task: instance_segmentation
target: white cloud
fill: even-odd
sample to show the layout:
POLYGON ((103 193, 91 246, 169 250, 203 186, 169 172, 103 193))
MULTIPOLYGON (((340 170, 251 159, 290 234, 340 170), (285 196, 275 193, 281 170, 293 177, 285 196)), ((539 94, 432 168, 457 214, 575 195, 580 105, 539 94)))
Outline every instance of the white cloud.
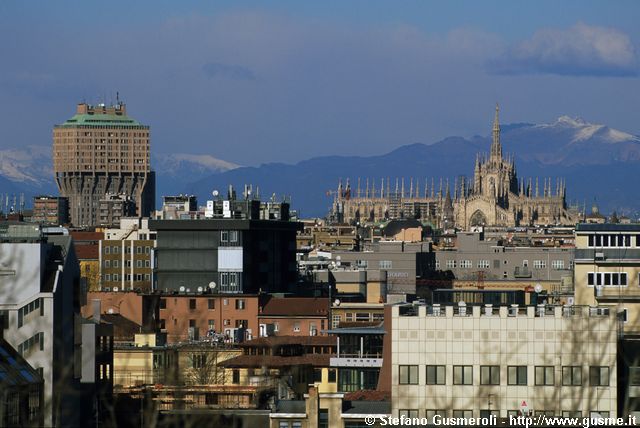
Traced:
POLYGON ((579 76, 638 76, 638 60, 633 44, 628 35, 616 29, 578 23, 567 29, 542 29, 535 32, 531 38, 509 48, 496 60, 490 64, 491 70, 500 74, 532 74, 537 73, 579 76))

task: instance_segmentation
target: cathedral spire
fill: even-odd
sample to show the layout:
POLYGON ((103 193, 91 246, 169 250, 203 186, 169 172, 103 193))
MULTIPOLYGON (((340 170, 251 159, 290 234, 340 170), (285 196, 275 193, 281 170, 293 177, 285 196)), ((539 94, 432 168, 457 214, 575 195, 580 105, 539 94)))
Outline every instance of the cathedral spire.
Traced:
POLYGON ((491 159, 498 160, 502 158, 502 149, 500 141, 500 136, 499 113, 499 106, 496 102, 495 117, 494 116, 493 132, 493 141, 491 147, 491 159))

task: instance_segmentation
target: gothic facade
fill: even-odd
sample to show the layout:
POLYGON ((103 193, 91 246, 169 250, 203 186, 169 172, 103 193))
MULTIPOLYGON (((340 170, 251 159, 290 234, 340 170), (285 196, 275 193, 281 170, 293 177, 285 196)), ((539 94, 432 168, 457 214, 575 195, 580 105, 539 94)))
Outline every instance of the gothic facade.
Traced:
POLYGON ((454 183, 452 196, 447 180, 443 193, 443 180, 439 180, 439 190, 435 191, 433 180, 430 187, 426 181, 421 194, 418 181, 411 179, 408 194, 405 191, 405 180, 395 182, 395 190, 391 192, 389 179, 382 181, 379 191, 367 179, 365 191, 361 192, 359 179, 357 190, 354 194, 348 179, 345 186, 340 182, 336 191, 332 211, 332 218, 337 221, 349 223, 382 221, 400 218, 418 218, 439 228, 455 227, 466 230, 474 226, 520 226, 538 224, 552 224, 571 225, 576 223, 579 217, 577 212, 568 209, 566 202, 566 189, 564 180, 557 179, 554 184, 550 178, 544 178, 541 190, 539 179, 526 181, 518 179, 513 157, 503 157, 500 135, 499 111, 496 105, 492 142, 489 155, 477 155, 475 164, 473 181, 462 178, 454 183))

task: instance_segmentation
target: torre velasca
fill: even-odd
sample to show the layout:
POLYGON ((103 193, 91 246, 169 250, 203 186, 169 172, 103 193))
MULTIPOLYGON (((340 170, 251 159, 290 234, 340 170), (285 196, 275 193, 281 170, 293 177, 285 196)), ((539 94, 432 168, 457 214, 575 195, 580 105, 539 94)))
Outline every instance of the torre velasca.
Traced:
POLYGON ((71 222, 74 226, 81 227, 102 225, 101 217, 106 216, 104 210, 114 206, 107 202, 121 198, 123 205, 131 208, 122 215, 148 216, 155 207, 155 174, 150 167, 150 151, 149 126, 143 125, 127 115, 125 104, 119 101, 114 105, 99 104, 95 106, 84 103, 78 104, 76 114, 62 124, 54 126, 53 135, 54 141, 53 154, 55 179, 61 195, 69 198, 69 211, 71 222))

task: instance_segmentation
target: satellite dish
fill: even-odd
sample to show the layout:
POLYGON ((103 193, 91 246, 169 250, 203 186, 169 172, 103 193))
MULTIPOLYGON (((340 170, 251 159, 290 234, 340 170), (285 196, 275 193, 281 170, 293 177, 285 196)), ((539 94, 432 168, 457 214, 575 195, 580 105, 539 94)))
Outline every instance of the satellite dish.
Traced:
POLYGON ((202 293, 203 291, 203 287, 201 286, 200 285, 197 289, 198 293, 202 293))
POLYGON ((458 306, 461 307, 465 307, 466 305, 467 304, 463 301, 459 301, 461 302, 458 302, 458 306))
POLYGON ((215 289, 217 285, 216 282, 212 281, 208 284, 208 287, 213 290, 214 289, 215 289))
POLYGON ((335 299, 334 301, 334 305, 337 306, 339 306, 341 303, 340 299, 335 299))
POLYGON ((185 287, 183 286, 182 285, 179 289, 180 292, 185 292, 185 287))
POLYGON ((212 193, 213 196, 216 197, 219 195, 219 191, 217 190, 213 190, 212 193))
POLYGON ((190 287, 189 289, 188 287, 186 290, 187 293, 190 293, 191 291, 190 287))
POLYGON ((113 287, 113 291, 116 292, 120 291, 119 290, 119 288, 117 287, 113 287))
POLYGON ((107 312, 109 314, 113 314, 114 312, 113 308, 109 308, 107 312))
POLYGON ((539 283, 535 285, 534 289, 536 293, 540 293, 542 291, 542 287, 539 283))

